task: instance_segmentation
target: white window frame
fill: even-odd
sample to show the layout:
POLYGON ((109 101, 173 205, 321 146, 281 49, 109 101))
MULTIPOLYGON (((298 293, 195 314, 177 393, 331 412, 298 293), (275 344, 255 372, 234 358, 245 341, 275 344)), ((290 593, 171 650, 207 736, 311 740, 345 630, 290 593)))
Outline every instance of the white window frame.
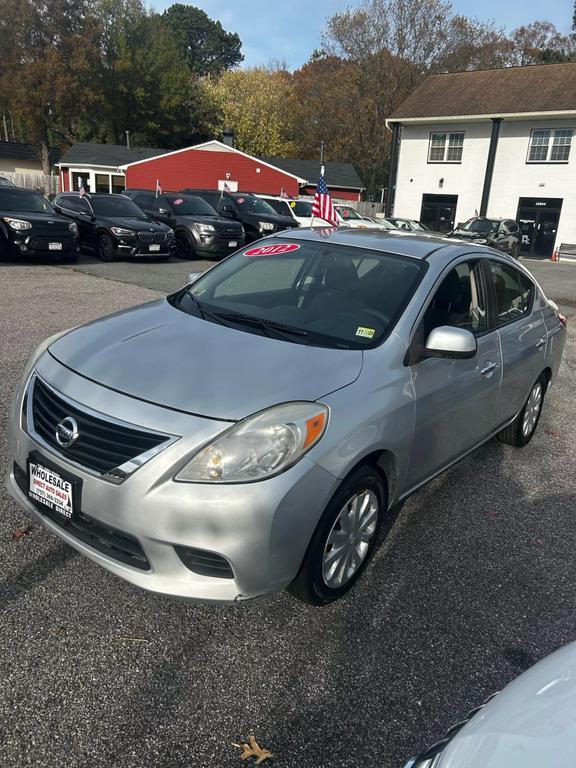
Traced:
POLYGON ((462 160, 465 137, 465 131, 432 131, 429 136, 428 155, 427 162, 430 164, 461 164, 462 160), (443 155, 442 159, 431 159, 432 148, 437 149, 441 147, 438 144, 434 145, 434 137, 443 136, 444 140, 442 147, 443 149, 443 155), (461 149, 460 155, 459 159, 448 159, 448 150, 455 147, 461 149), (460 144, 452 144, 452 136, 462 137, 460 144))
MULTIPOLYGON (((109 184, 109 193, 112 193, 112 176, 120 176, 124 178, 124 186, 126 189, 126 175, 123 171, 115 170, 110 170, 110 167, 104 168, 91 168, 69 167, 68 171, 69 175, 69 184, 71 184, 74 173, 81 175, 84 181, 89 183, 90 191, 95 192, 96 183, 95 180, 97 175, 108 176, 109 184)), ((69 191, 78 191, 78 189, 72 189, 69 191)))
POLYGON ((560 128, 540 128, 532 129, 530 133, 526 162, 528 164, 568 164, 570 159, 570 154, 572 143, 574 136, 574 128, 568 127, 562 127, 560 128), (568 154, 567 158, 562 160, 552 159, 552 154, 553 148, 560 146, 568 146, 568 154), (536 146, 546 147, 546 156, 543 158, 533 159, 530 157, 532 148, 536 146), (566 142, 556 143, 557 132, 566 132, 571 131, 570 137, 561 137, 570 139, 566 142), (541 137, 534 135, 547 133, 547 140, 546 144, 542 143, 535 144, 534 140, 541 137))

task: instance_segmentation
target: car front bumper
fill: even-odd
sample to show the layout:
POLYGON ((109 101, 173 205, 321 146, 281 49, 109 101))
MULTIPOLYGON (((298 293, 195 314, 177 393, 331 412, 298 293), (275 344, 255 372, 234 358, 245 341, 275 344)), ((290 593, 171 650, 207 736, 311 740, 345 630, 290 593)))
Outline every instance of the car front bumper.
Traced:
POLYGON ((15 235, 9 243, 9 250, 11 255, 19 257, 58 258, 67 257, 80 252, 79 238, 71 236, 56 236, 51 237, 32 235, 15 235), (50 243, 57 243, 61 245, 61 249, 57 250, 50 248, 50 243))
POLYGON ((240 236, 202 235, 195 235, 195 243, 194 248, 197 255, 209 258, 223 258, 246 245, 244 235, 240 236), (234 246, 229 244, 234 242, 234 246))
POLYGON ((176 245, 174 239, 168 241, 159 245, 159 250, 151 250, 151 244, 147 244, 136 241, 131 241, 119 239, 115 239, 114 244, 114 255, 119 258, 167 258, 176 254, 176 245))
POLYGON ((56 390, 87 407, 138 426, 179 437, 118 485, 68 460, 62 453, 53 449, 22 423, 22 389, 16 395, 10 419, 7 487, 13 498, 44 526, 86 556, 127 581, 150 591, 201 601, 228 602, 251 599, 283 589, 295 578, 313 532, 338 480, 306 457, 282 475, 253 484, 215 485, 175 482, 174 475, 197 449, 228 427, 229 423, 181 414, 115 393, 70 372, 45 353, 36 369, 56 390), (74 528, 39 511, 26 494, 26 478, 22 475, 32 452, 52 466, 82 481, 80 512, 96 530, 112 530, 136 540, 149 567, 136 567, 120 560, 113 548, 105 552, 74 533, 74 528), (187 568, 175 547, 182 547, 217 556, 231 566, 231 578, 207 575, 187 568))

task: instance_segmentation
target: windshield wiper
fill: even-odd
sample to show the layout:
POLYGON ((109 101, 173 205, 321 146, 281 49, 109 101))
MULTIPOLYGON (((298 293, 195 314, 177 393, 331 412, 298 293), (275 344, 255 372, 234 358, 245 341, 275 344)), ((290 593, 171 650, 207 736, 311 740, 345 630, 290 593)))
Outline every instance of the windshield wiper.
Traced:
POLYGON ((255 326, 261 328, 268 337, 272 333, 281 338, 286 338, 292 340, 301 340, 301 343, 308 343, 307 339, 309 335, 308 331, 283 324, 274 321, 234 312, 208 312, 204 310, 202 315, 206 318, 213 318, 219 321, 229 322, 235 324, 239 324, 255 326))

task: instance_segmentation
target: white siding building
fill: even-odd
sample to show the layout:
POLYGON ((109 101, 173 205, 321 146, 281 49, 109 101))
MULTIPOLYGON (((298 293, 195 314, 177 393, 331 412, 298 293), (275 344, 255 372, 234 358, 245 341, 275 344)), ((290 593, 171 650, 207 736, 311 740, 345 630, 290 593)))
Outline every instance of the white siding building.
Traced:
POLYGON ((521 226, 524 256, 547 257, 563 243, 576 244, 576 62, 430 76, 387 121, 394 133, 386 214, 422 220, 433 229, 446 231, 476 215, 517 220, 521 226))

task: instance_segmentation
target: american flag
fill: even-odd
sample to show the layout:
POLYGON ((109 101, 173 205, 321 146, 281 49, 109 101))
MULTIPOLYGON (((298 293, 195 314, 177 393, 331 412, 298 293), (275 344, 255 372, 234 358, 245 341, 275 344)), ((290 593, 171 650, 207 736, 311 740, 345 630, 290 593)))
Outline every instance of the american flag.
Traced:
POLYGON ((289 195, 286 192, 283 186, 281 189, 280 197, 284 199, 291 199, 289 195))
POLYGON ((338 224, 336 213, 333 206, 332 200, 325 181, 324 174, 324 168, 322 168, 317 188, 312 207, 312 217, 320 218, 334 225, 338 224))
POLYGON ((227 193, 231 193, 232 191, 231 187, 225 182, 224 182, 222 191, 227 193))
POLYGON ((156 187, 155 196, 157 197, 160 195, 162 195, 162 191, 159 179, 157 179, 156 183, 156 187))
POLYGON ((83 178, 79 176, 78 184, 79 182, 79 196, 82 197, 86 195, 86 191, 84 185, 83 178))

